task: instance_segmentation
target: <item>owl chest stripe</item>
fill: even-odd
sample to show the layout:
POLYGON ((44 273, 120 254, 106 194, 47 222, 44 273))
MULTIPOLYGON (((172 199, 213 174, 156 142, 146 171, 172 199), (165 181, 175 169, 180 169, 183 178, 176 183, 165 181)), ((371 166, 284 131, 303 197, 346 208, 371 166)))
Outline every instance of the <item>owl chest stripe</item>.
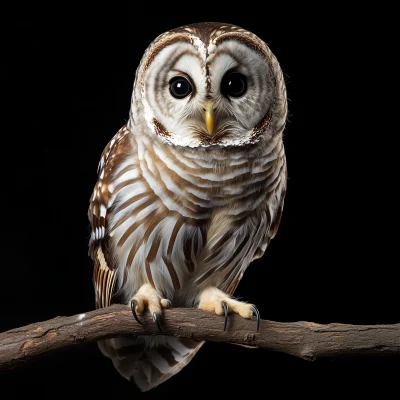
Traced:
POLYGON ((177 235, 182 226, 184 222, 184 218, 178 218, 177 222, 176 222, 172 231, 168 245, 167 251, 167 255, 170 256, 171 256, 174 246, 177 235))
MULTIPOLYGON (((124 244, 133 233, 150 218, 152 216, 148 216, 144 218, 131 224, 125 231, 120 239, 117 244, 117 246, 122 247, 124 244)), ((150 215, 154 215, 157 211, 153 211, 150 215)))
POLYGON ((167 257, 163 256, 162 258, 168 270, 168 272, 171 278, 174 289, 175 291, 179 290, 181 286, 180 283, 177 273, 175 270, 174 266, 170 260, 167 257))
MULTIPOLYGON (((244 229, 241 235, 232 241, 235 229, 230 233, 218 235, 218 240, 207 244, 207 234, 203 237, 200 226, 206 227, 215 210, 223 210, 230 222, 223 223, 243 225, 252 211, 266 200, 266 193, 278 185, 282 168, 281 147, 277 141, 268 149, 264 150, 262 160, 246 161, 246 157, 233 155, 232 159, 235 165, 228 169, 222 170, 221 179, 217 181, 219 161, 210 160, 209 168, 203 166, 196 169, 187 165, 197 163, 184 153, 180 159, 168 148, 156 151, 153 146, 142 146, 144 156, 138 158, 139 175, 135 181, 143 191, 129 197, 129 179, 119 182, 117 194, 121 194, 124 201, 116 201, 115 212, 121 216, 115 219, 113 230, 119 229, 117 246, 121 248, 127 271, 133 267, 140 270, 146 280, 159 288, 165 278, 174 290, 180 290, 190 276, 196 277, 197 284, 206 284, 210 279, 214 280, 213 272, 226 282, 236 282, 240 268, 252 258, 251 252, 255 245, 255 233, 244 229), (149 210, 143 218, 137 218, 138 213, 149 210), (199 258, 205 248, 206 252, 199 258)), ((123 169, 127 172, 132 169, 125 165, 123 169)))
POLYGON ((241 201, 256 191, 260 191, 261 182, 260 176, 265 178, 269 173, 270 165, 262 163, 252 168, 245 160, 238 165, 229 166, 229 170, 220 174, 217 166, 210 164, 208 168, 200 167, 196 168, 188 167, 189 161, 184 163, 181 161, 187 159, 183 154, 180 160, 168 148, 162 151, 155 149, 153 160, 153 165, 157 170, 157 177, 160 185, 165 186, 164 194, 172 198, 178 198, 182 206, 186 212, 182 215, 194 217, 192 213, 203 213, 203 217, 208 217, 207 209, 215 207, 224 206, 235 201, 241 201), (259 182, 258 188, 251 184, 259 182))

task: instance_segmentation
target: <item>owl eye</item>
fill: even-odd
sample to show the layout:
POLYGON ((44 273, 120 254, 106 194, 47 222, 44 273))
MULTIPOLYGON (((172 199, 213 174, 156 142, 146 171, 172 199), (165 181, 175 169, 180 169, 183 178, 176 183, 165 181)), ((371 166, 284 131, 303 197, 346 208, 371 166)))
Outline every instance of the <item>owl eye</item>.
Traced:
POLYGON ((234 72, 226 74, 222 80, 221 85, 221 90, 223 94, 228 96, 237 98, 242 96, 246 93, 247 89, 247 78, 243 74, 234 72))
POLYGON ((179 76, 172 78, 170 82, 170 92, 172 96, 178 99, 182 99, 188 96, 193 90, 193 88, 191 84, 186 78, 179 76))

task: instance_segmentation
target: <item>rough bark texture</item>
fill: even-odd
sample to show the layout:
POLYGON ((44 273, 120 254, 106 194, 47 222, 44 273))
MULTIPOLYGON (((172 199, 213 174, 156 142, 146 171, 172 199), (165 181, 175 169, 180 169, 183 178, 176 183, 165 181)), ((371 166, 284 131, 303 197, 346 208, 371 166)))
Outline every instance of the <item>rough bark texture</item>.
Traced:
MULTIPOLYGON (((308 322, 300 322, 282 323, 265 320, 261 321, 259 332, 255 333, 256 325, 255 320, 245 320, 236 315, 229 315, 227 330, 223 332, 223 318, 197 309, 172 309, 164 311, 163 329, 165 335, 191 338, 201 341, 225 342, 273 351, 282 352, 311 361, 321 358, 333 358, 347 356, 376 355, 400 355, 400 324, 388 325, 348 325, 335 323, 324 325, 308 322)), ((129 307, 120 304, 70 317, 59 317, 8 331, 0 334, 0 371, 12 369, 48 353, 79 346, 107 338, 119 336, 155 335, 161 334, 148 314, 142 315, 143 326, 136 324, 129 307)))

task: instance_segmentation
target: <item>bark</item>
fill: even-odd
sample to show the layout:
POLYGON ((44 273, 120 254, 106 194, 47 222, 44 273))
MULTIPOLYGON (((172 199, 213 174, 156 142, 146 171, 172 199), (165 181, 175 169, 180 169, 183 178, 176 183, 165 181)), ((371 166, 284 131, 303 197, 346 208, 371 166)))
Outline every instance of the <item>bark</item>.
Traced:
POLYGON ((255 348, 286 353, 310 361, 322 358, 333 358, 349 356, 400 355, 400 324, 386 325, 351 325, 335 323, 324 325, 308 322, 293 322, 285 323, 262 320, 258 334, 255 320, 246 320, 236 315, 229 314, 227 330, 223 331, 224 318, 196 309, 176 309, 164 310, 164 317, 162 323, 163 333, 158 330, 148 313, 141 315, 144 325, 139 325, 134 319, 128 306, 115 305, 109 307, 69 317, 57 317, 53 319, 10 330, 0 334, 0 372, 15 368, 49 353, 75 347, 81 346, 107 338, 122 336, 155 335, 164 334, 171 336, 186 337, 201 341, 225 342, 255 348))

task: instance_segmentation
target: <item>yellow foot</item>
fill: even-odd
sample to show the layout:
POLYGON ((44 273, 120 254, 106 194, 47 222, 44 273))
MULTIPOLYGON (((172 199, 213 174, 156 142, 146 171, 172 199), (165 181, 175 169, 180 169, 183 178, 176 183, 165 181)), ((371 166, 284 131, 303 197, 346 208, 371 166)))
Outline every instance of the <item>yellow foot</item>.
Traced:
POLYGON ((162 308, 168 308, 171 306, 171 302, 167 299, 162 299, 160 295, 154 287, 147 283, 147 284, 142 285, 131 301, 131 306, 132 312, 134 317, 138 323, 143 325, 143 322, 138 318, 137 313, 143 313, 146 307, 148 308, 159 330, 162 331, 160 322, 162 313, 162 308))
POLYGON ((228 313, 233 312, 239 314, 242 318, 250 319, 255 314, 257 321, 257 332, 259 329, 260 321, 260 317, 258 309, 254 305, 238 301, 230 297, 225 293, 214 287, 208 287, 199 296, 199 308, 206 311, 214 312, 218 315, 225 315, 224 326, 224 331, 226 330, 228 313))

